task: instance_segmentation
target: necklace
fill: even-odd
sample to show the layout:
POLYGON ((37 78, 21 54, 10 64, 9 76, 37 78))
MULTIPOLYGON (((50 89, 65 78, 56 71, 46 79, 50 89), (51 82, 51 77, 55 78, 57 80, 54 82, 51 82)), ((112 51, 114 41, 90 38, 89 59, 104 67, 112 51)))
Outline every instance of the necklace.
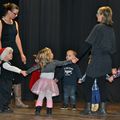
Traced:
POLYGON ((11 20, 9 20, 4 17, 3 16, 3 20, 8 24, 13 24, 13 21, 11 20))

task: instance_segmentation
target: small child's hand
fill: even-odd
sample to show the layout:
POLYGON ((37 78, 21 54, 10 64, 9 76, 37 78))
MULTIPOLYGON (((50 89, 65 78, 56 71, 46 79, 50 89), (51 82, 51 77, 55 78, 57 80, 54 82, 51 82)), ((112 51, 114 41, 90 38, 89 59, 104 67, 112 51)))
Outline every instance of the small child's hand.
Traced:
POLYGON ((54 79, 54 80, 57 84, 58 80, 58 79, 54 79))
POLYGON ((27 74, 26 71, 23 71, 22 69, 21 73, 24 77, 28 75, 27 74))
POLYGON ((115 75, 113 74, 117 74, 117 69, 115 68, 112 69, 112 74, 115 75))
POLYGON ((78 80, 78 83, 81 84, 83 82, 80 80, 78 80))
POLYGON ((108 78, 108 81, 112 83, 114 80, 113 76, 112 76, 108 78))

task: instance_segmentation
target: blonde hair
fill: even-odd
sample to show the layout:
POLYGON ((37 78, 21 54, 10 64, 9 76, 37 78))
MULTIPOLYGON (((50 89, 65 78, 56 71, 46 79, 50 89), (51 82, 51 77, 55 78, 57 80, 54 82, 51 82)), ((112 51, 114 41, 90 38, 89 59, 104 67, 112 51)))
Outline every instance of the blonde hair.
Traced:
POLYGON ((104 7, 100 7, 98 10, 98 14, 103 15, 102 23, 104 23, 108 25, 112 25, 113 24, 112 15, 112 9, 108 6, 102 6, 104 7))
POLYGON ((50 48, 44 47, 46 48, 44 48, 38 52, 38 54, 36 56, 37 60, 38 58, 39 63, 42 68, 52 61, 53 57, 52 56, 53 54, 50 48))

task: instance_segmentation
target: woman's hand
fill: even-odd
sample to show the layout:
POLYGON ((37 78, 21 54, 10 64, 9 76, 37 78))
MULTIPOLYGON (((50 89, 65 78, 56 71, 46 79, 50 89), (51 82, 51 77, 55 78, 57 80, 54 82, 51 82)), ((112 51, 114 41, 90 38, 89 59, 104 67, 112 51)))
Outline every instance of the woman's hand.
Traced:
POLYGON ((113 75, 117 74, 117 69, 115 68, 112 69, 112 73, 113 75))
POLYGON ((113 76, 109 77, 108 80, 109 82, 113 82, 114 80, 113 76))
POLYGON ((23 54, 21 54, 21 59, 24 65, 25 63, 26 65, 26 56, 23 54))
POLYGON ((54 80, 57 84, 58 81, 59 80, 55 78, 54 80))
POLYGON ((83 82, 80 80, 78 80, 78 83, 81 84, 83 82))

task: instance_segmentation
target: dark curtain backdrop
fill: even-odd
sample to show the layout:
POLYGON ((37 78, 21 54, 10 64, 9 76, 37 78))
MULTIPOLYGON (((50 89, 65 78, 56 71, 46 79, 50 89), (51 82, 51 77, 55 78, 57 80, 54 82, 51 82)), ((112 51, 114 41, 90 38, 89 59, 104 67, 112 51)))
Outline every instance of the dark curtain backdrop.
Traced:
MULTIPOLYGON (((118 66, 120 65, 119 60, 120 62, 120 50, 119 46, 120 42, 120 28, 120 19, 119 21, 120 15, 120 10, 119 8, 120 4, 120 0, 20 0, 16 0, 17 3, 19 1, 20 11, 19 19, 18 20, 20 28, 20 34, 22 41, 24 50, 26 55, 27 55, 27 59, 28 67, 32 65, 34 60, 33 55, 34 54, 40 49, 44 47, 50 47, 53 51, 56 59, 60 59, 61 60, 65 59, 65 53, 67 49, 73 49, 77 51, 79 55, 81 51, 80 49, 84 41, 90 32, 93 27, 96 23, 96 13, 97 9, 101 6, 108 5, 113 9, 113 15, 115 34, 116 32, 117 46, 118 52, 116 56, 116 58, 118 66)), ((110 101, 119 102, 120 102, 120 94, 118 94, 118 91, 120 91, 120 80, 118 79, 110 85, 108 82, 109 97, 108 97, 110 101)), ((88 54, 86 54, 79 64, 83 74, 84 74, 87 64, 88 54)), ((31 95, 27 87, 24 90, 24 99, 31 98, 31 95)), ((78 85, 78 98, 81 98, 83 92, 82 85, 78 85)), ((25 84, 28 84, 29 80, 26 80, 25 84)))

